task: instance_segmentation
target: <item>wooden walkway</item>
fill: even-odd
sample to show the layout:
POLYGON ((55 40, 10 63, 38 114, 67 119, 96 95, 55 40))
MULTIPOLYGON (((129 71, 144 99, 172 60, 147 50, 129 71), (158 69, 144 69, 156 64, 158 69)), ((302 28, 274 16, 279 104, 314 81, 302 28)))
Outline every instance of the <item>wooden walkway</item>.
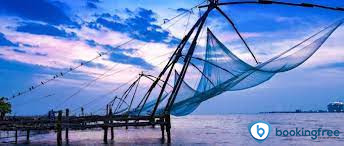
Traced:
POLYGON ((57 145, 62 145, 62 131, 65 131, 65 140, 67 145, 69 142, 69 130, 82 130, 87 129, 102 128, 104 132, 103 141, 105 144, 108 143, 108 132, 110 131, 111 140, 114 140, 114 127, 139 127, 150 126, 155 127, 156 125, 160 125, 162 137, 162 142, 166 141, 165 140, 165 130, 167 134, 167 142, 170 143, 171 141, 170 129, 171 129, 170 115, 158 116, 135 116, 115 115, 109 114, 101 116, 102 115, 82 116, 69 116, 69 112, 68 108, 65 112, 59 110, 56 118, 48 118, 48 116, 40 117, 6 117, 6 119, 0 121, 0 131, 14 131, 14 143, 17 144, 18 142, 18 131, 26 131, 26 143, 30 143, 30 131, 35 130, 43 130, 41 131, 56 130, 56 137, 57 145))

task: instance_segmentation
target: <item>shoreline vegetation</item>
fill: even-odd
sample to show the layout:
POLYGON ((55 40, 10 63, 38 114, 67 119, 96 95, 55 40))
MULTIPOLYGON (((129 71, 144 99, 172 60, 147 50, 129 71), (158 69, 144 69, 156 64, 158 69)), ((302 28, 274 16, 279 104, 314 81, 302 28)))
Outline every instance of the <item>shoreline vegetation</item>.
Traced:
POLYGON ((0 120, 4 120, 5 116, 7 115, 5 114, 10 114, 12 111, 11 107, 12 109, 12 107, 10 103, 7 98, 1 97, 0 100, 0 120))

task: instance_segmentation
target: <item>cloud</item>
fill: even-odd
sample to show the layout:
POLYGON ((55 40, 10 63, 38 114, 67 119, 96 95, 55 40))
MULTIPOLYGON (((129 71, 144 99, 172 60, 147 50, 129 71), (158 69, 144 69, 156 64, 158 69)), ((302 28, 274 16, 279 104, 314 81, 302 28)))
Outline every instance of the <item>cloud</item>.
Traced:
MULTIPOLYGON (((102 18, 98 18, 96 21, 96 23, 101 25, 112 30, 117 31, 126 31, 126 26, 124 24, 118 23, 114 21, 110 21, 106 19, 102 18)), ((98 27, 97 27, 98 29, 100 28, 98 27)))
POLYGON ((93 9, 97 9, 98 8, 97 5, 91 2, 87 2, 86 4, 87 8, 93 9))
MULTIPOLYGON (((32 54, 38 56, 46 56, 49 54, 45 53, 36 52, 34 53, 29 53, 25 50, 21 49, 18 48, 26 48, 24 47, 28 48, 37 47, 39 46, 30 45, 32 44, 20 43, 14 43, 4 37, 6 36, 0 32, 0 47, 3 46, 11 46, 15 48, 11 49, 8 50, 12 50, 14 52, 21 54, 32 54)), ((4 54, 1 53, 2 57, 4 54)))
POLYGON ((190 12, 190 10, 188 9, 183 8, 179 8, 175 10, 180 13, 185 12, 190 12))
MULTIPOLYGON (((55 74, 66 71, 68 69, 62 69, 45 66, 32 64, 30 63, 25 63, 13 60, 7 60, 0 57, 0 71, 2 78, 0 78, 0 82, 3 84, 6 84, 5 90, 3 90, 3 96, 12 96, 15 90, 18 91, 18 89, 27 89, 36 83, 40 83, 43 80, 50 78, 55 74)), ((58 80, 63 80, 63 86, 67 86, 71 87, 71 86, 80 84, 82 80, 91 78, 89 75, 83 74, 79 72, 74 72, 67 75, 63 75, 65 77, 58 80), (65 83, 68 81, 68 84, 65 83)), ((56 83, 51 82, 45 86, 51 86, 48 88, 56 89, 56 83)), ((38 95, 42 93, 40 91, 38 91, 38 95)), ((50 89, 48 92, 52 92, 50 89)), ((59 91, 65 91, 64 89, 59 91)))
MULTIPOLYGON (((106 68, 106 66, 100 63, 91 62, 87 62, 89 63, 85 64, 86 67, 94 68, 98 68, 102 69, 106 68)), ((86 62, 86 60, 76 60, 75 63, 82 63, 86 62)))
POLYGON ((34 53, 34 55, 39 56, 48 56, 48 54, 47 53, 43 53, 38 52, 34 53))
POLYGON ((99 46, 107 50, 108 51, 112 51, 120 53, 133 53, 138 50, 136 49, 130 48, 124 49, 112 46, 113 45, 105 44, 101 44, 95 41, 95 40, 94 40, 89 39, 85 40, 85 43, 91 47, 95 47, 99 46))
MULTIPOLYGON (((0 70, 1 72, 6 71, 12 71, 25 73, 27 73, 25 74, 34 72, 34 70, 36 70, 41 67, 37 65, 35 65, 29 64, 16 61, 5 60, 5 59, 0 58, 0 70)), ((5 79, 4 81, 6 81, 5 79)))
POLYGON ((102 1, 98 0, 86 0, 89 2, 100 3, 102 1))
POLYGON ((93 40, 87 40, 88 44, 91 46, 99 46, 107 50, 107 51, 111 51, 111 54, 110 54, 108 59, 113 62, 115 62, 125 64, 133 65, 140 68, 149 70, 154 69, 154 66, 151 64, 145 61, 143 58, 139 57, 135 57, 127 55, 126 53, 128 53, 132 54, 136 52, 137 50, 138 49, 128 48, 125 49, 113 47, 112 45, 106 44, 100 44, 96 42, 93 40))
POLYGON ((126 55, 122 53, 111 53, 109 56, 109 60, 110 60, 114 62, 126 64, 130 64, 141 68, 149 70, 154 69, 154 66, 147 62, 143 59, 139 57, 133 57, 126 55))
MULTIPOLYGON (((140 71, 143 69, 155 69, 154 62, 147 62, 145 56, 140 53, 148 54, 144 52, 137 52, 138 46, 144 46, 140 44, 132 46, 128 45, 121 48, 117 48, 118 43, 122 43, 121 37, 125 40, 127 40, 126 36, 116 36, 117 32, 109 31, 108 35, 101 31, 97 31, 90 29, 83 29, 79 29, 88 34, 93 31, 97 34, 93 39, 92 35, 86 35, 89 37, 84 37, 84 34, 80 33, 80 39, 76 40, 64 39, 57 37, 42 35, 37 35, 29 33, 25 33, 13 32, 8 38, 14 41, 33 45, 30 47, 20 48, 26 51, 25 54, 16 52, 8 49, 0 51, 3 55, 1 57, 7 60, 14 60, 20 62, 31 64, 36 64, 51 67, 63 69, 67 67, 79 65, 81 61, 86 61, 96 56, 101 52, 110 51, 113 52, 91 62, 91 64, 87 65, 79 70, 80 72, 91 73, 90 76, 95 76, 96 74, 103 73, 107 66, 112 66, 117 63, 120 64, 115 68, 119 70, 123 68, 130 67, 130 70, 125 70, 120 79, 102 81, 105 82, 123 82, 131 76, 126 76, 128 72, 132 73, 132 71, 140 71), (107 38, 115 40, 113 41, 107 40, 107 38), (86 30, 92 30, 90 32, 86 30)), ((158 53, 160 51, 154 51, 154 53, 158 53)), ((165 49, 160 47, 160 50, 165 49)))
POLYGON ((95 47, 99 44, 93 40, 85 40, 86 44, 90 46, 91 47, 95 47))
POLYGON ((4 15, 15 16, 22 17, 20 18, 26 19, 44 22, 54 25, 66 25, 71 26, 78 27, 78 24, 72 21, 63 10, 62 4, 63 5, 65 5, 61 2, 52 2, 45 0, 33 0, 29 1, 17 0, 3 0, 2 2, 1 0, 0 10, 0 14, 4 15))
POLYGON ((16 43, 14 43, 7 39, 4 34, 0 32, 0 46, 18 46, 18 44, 16 43))
POLYGON ((63 29, 55 27, 51 25, 47 24, 31 23, 26 22, 20 25, 21 26, 16 27, 16 31, 40 35, 45 35, 61 37, 66 38, 77 38, 76 34, 73 32, 69 33, 67 32, 63 29))
POLYGON ((5 70, 11 72, 19 72, 25 74, 33 74, 37 73, 46 74, 50 74, 48 75, 55 73, 59 71, 63 71, 63 70, 55 68, 53 68, 45 66, 37 65, 26 63, 21 62, 13 60, 7 60, 0 58, 0 71, 4 71, 5 70))
POLYGON ((16 49, 13 49, 14 52, 21 53, 25 54, 26 52, 27 51, 23 50, 15 48, 16 49))
POLYGON ((102 27, 107 28, 111 30, 127 34, 129 37, 146 42, 167 43, 173 45, 177 44, 179 41, 179 39, 173 36, 167 31, 158 25, 156 25, 157 21, 156 16, 158 15, 151 10, 139 8, 134 11, 128 10, 130 9, 125 9, 129 17, 127 18, 122 18, 117 15, 103 14, 99 17, 93 22, 88 23, 88 27, 98 30, 102 27))

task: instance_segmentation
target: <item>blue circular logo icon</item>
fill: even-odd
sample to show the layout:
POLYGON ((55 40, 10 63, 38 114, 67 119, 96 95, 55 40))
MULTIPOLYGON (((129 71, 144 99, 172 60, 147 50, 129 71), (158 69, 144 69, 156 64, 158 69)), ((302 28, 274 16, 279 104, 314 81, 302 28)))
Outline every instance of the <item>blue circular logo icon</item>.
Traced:
POLYGON ((269 123, 264 121, 255 121, 257 122, 253 122, 249 124, 248 128, 249 132, 251 135, 256 141, 260 143, 266 140, 268 137, 270 133, 271 129, 271 127, 269 123))

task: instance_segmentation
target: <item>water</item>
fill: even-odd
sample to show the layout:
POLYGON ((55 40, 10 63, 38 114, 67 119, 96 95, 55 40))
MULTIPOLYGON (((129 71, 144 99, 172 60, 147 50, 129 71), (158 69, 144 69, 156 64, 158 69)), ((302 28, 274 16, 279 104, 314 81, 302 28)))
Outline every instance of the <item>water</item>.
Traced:
MULTIPOLYGON (((340 133, 339 137, 328 139, 320 139, 312 140, 311 137, 279 137, 275 136, 275 128, 287 130, 286 129, 292 130, 297 127, 312 130, 320 128, 324 129, 337 130, 344 132, 344 114, 340 113, 288 113, 284 114, 242 114, 220 115, 194 115, 182 117, 172 117, 172 144, 175 145, 258 145, 258 144, 250 135, 248 131, 248 124, 254 121, 261 120, 269 122, 272 126, 272 130, 269 137, 264 142, 259 145, 344 145, 344 133, 340 133)), ((127 130, 124 128, 115 128, 115 141, 113 142, 109 141, 110 143, 118 145, 135 145, 139 144, 154 145, 160 145, 161 132, 158 126, 154 129, 149 127, 142 128, 130 128, 127 130)), ((70 145, 102 145, 103 132, 100 128, 96 130, 80 131, 70 131, 70 145)), ((54 132, 42 135, 36 135, 31 137, 31 144, 54 145, 56 144, 56 136, 54 132)), ((25 137, 20 137, 21 142, 25 142, 25 137)), ((1 141, 9 141, 14 139, 4 139, 1 141)))

